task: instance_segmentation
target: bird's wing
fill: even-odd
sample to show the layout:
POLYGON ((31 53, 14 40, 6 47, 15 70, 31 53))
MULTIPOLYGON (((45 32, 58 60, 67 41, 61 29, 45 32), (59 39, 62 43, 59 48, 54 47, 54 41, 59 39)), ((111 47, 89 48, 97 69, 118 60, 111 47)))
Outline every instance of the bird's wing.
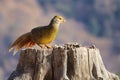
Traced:
POLYGON ((40 27, 37 27, 31 30, 32 35, 34 38, 43 37, 46 33, 47 31, 48 33, 47 29, 48 31, 48 26, 44 26, 40 27))

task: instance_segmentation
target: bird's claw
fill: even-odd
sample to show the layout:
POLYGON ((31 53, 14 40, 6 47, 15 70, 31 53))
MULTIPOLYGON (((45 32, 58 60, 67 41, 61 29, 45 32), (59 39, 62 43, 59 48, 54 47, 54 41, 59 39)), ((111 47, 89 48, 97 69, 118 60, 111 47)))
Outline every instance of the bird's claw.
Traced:
POLYGON ((51 49, 52 47, 53 46, 47 45, 45 45, 46 48, 51 49))
POLYGON ((39 44, 40 49, 41 48, 50 49, 52 48, 52 46, 45 44, 46 45, 39 44))

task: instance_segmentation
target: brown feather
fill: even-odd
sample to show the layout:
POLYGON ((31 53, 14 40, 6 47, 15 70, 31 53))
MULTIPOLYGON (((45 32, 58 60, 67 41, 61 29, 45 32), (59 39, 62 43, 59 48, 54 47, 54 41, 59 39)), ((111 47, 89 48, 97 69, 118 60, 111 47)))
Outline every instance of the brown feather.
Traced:
POLYGON ((21 36, 10 46, 9 51, 11 51, 15 46, 14 55, 15 55, 18 50, 25 46, 27 48, 32 46, 36 44, 31 40, 31 33, 27 33, 25 34, 24 34, 21 36))
POLYGON ((34 46, 36 44, 32 41, 28 41, 30 42, 24 46, 27 48, 34 46))

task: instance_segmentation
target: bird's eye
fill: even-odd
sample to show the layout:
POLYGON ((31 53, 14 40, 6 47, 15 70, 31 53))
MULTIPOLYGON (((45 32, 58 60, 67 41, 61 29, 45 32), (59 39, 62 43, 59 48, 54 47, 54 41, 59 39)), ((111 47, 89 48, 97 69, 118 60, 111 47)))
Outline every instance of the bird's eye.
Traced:
POLYGON ((62 20, 62 18, 58 18, 61 20, 62 20))

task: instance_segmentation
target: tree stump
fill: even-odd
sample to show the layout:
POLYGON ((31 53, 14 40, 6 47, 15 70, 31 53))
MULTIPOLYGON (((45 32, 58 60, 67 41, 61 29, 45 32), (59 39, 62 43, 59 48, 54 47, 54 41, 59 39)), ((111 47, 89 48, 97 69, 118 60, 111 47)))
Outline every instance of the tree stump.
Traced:
POLYGON ((95 46, 87 47, 83 47, 76 43, 74 44, 66 44, 62 46, 54 46, 53 49, 42 49, 38 50, 34 49, 28 49, 21 51, 19 62, 15 71, 13 71, 13 72, 8 79, 9 80, 119 80, 118 76, 114 74, 107 71, 103 63, 102 59, 100 55, 99 48, 98 50, 95 46))

